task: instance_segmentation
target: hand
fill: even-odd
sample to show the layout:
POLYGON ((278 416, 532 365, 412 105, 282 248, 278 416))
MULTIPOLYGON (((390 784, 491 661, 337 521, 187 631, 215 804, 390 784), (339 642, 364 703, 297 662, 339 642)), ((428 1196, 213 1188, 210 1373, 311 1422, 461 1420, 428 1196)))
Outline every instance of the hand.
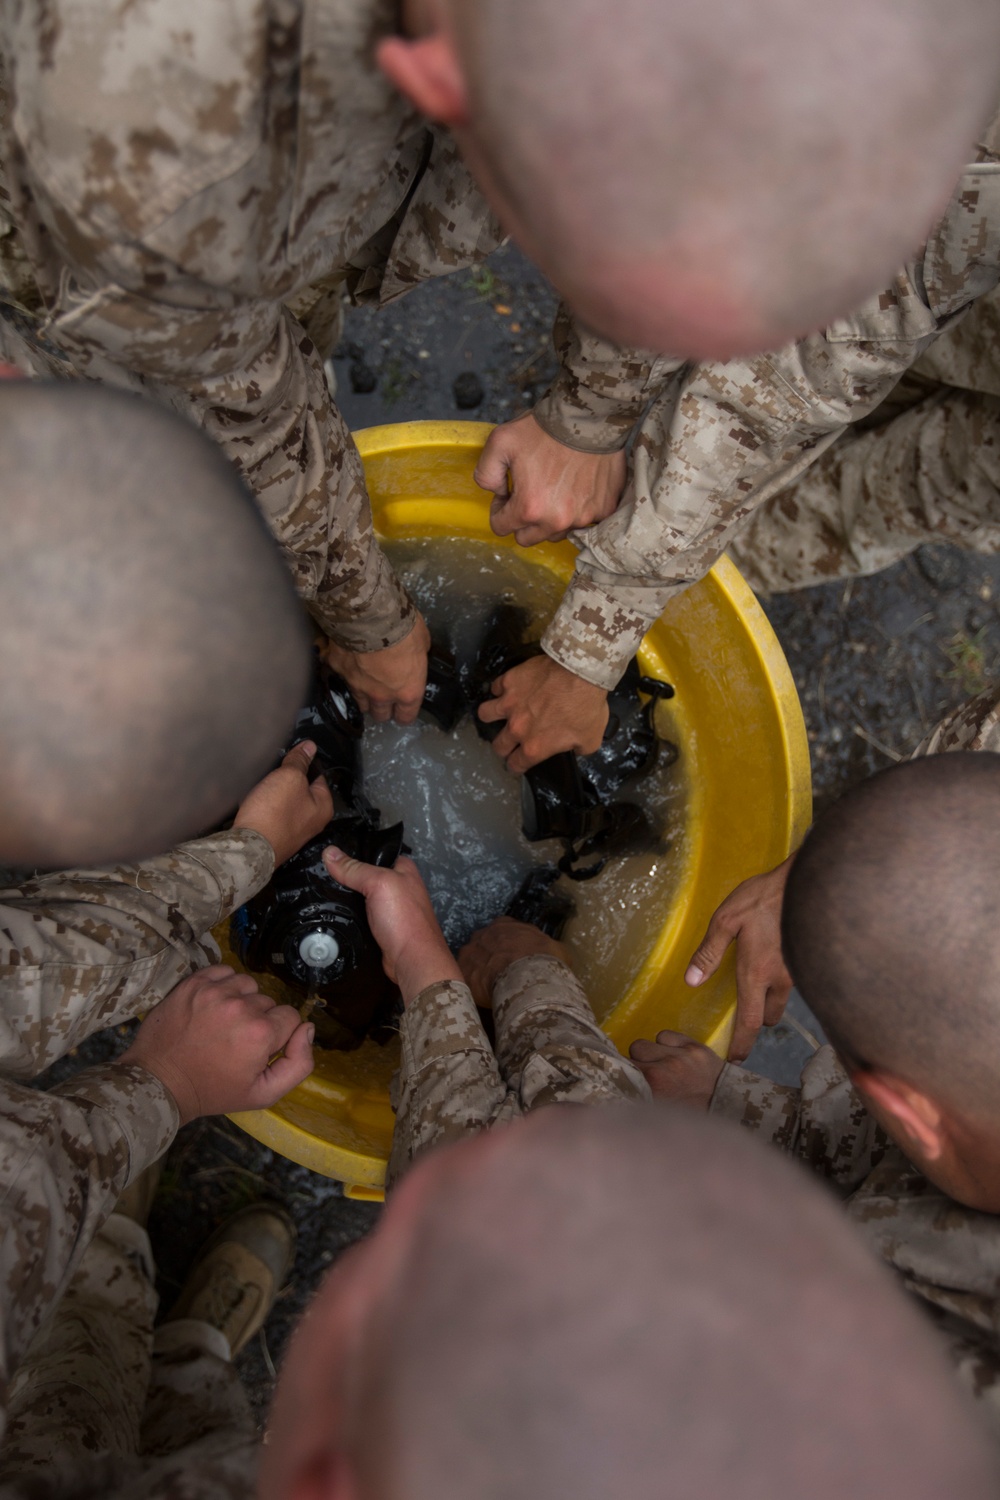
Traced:
POLYGON ((657 1034, 655 1042, 643 1039, 632 1042, 629 1051, 630 1058, 638 1065, 655 1097, 668 1099, 702 1111, 708 1108, 724 1063, 711 1049, 678 1032, 663 1030, 657 1034))
POLYGON ((497 427, 487 441, 473 477, 478 485, 495 493, 491 508, 491 527, 498 536, 513 534, 520 545, 529 546, 545 540, 560 541, 573 529, 590 526, 610 516, 618 507, 627 477, 627 461, 624 451, 602 454, 584 452, 568 447, 546 433, 530 412, 497 427))
POLYGON ((394 718, 401 724, 414 723, 421 708, 426 686, 428 651, 431 638, 423 618, 418 614, 413 628, 403 639, 388 647, 368 652, 351 651, 330 641, 324 654, 329 665, 346 679, 362 712, 369 713, 377 723, 394 718))
POLYGON ((482 722, 507 721, 491 747, 505 760, 509 770, 519 774, 559 751, 572 750, 580 754, 591 754, 599 748, 609 717, 606 691, 580 678, 544 654, 533 657, 499 677, 490 685, 494 697, 481 705, 478 712, 482 722))
POLYGON ((398 858, 393 869, 379 867, 349 858, 334 845, 323 854, 325 868, 338 883, 364 896, 370 929, 382 952, 384 972, 400 987, 405 1007, 429 984, 461 978, 461 972, 448 948, 432 908, 427 890, 413 861, 405 857, 398 858))
POLYGON ((333 799, 323 776, 309 783, 308 771, 316 752, 315 743, 306 740, 287 753, 278 769, 270 773, 249 792, 235 814, 233 827, 250 829, 259 833, 271 844, 277 866, 296 853, 312 838, 321 832, 333 815, 333 799))
POLYGON ((181 982, 146 1016, 131 1045, 118 1061, 139 1064, 160 1079, 176 1101, 182 1125, 200 1116, 268 1108, 311 1073, 314 1026, 302 1023, 295 1008, 278 1005, 259 991, 255 980, 222 964, 203 969, 181 982))
POLYGON ((509 967, 520 959, 538 955, 557 958, 571 968, 568 951, 563 945, 544 934, 538 927, 501 915, 488 926, 477 931, 459 953, 459 967, 478 1007, 490 1009, 494 985, 509 967))
POLYGON ((762 1025, 773 1026, 782 1018, 793 983, 782 956, 780 926, 784 891, 794 855, 770 872, 750 878, 737 887, 716 911, 684 977, 688 985, 696 987, 716 971, 729 945, 736 940, 737 1017, 728 1054, 731 1061, 745 1060, 762 1025))

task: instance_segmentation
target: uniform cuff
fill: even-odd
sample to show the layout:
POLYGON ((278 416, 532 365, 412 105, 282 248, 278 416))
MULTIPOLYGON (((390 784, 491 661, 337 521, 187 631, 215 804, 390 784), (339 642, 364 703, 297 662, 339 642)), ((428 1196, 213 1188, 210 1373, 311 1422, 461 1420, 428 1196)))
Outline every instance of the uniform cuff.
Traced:
POLYGON ((374 583, 365 599, 347 591, 344 587, 319 590, 309 607, 320 628, 343 649, 361 652, 380 650, 397 643, 409 634, 416 622, 416 608, 385 556, 379 550, 374 567, 374 583))
POLYGON ((592 1009, 582 988, 572 970, 561 960, 550 955, 535 954, 518 960, 508 966, 494 985, 492 1002, 497 1028, 513 1025, 524 1013, 539 1007, 565 1008, 570 997, 583 1007, 588 1017, 592 1016, 592 1009))
POLYGON ((738 1122, 742 1119, 746 1107, 748 1086, 758 1081, 757 1076, 736 1064, 726 1062, 717 1080, 709 1105, 709 1113, 738 1122))
POLYGON ((101 1067, 89 1069, 49 1091, 52 1095, 67 1098, 92 1109, 100 1109, 110 1116, 122 1135, 128 1154, 127 1185, 166 1151, 176 1135, 179 1124, 179 1113, 173 1097, 163 1083, 143 1066, 129 1063, 113 1063, 101 1067))
POLYGON ((634 402, 626 406, 614 398, 602 396, 571 379, 558 378, 546 394, 540 398, 532 409, 532 415, 547 434, 571 449, 597 454, 611 454, 625 447, 641 412, 637 414, 634 402), (570 384, 584 392, 586 403, 569 392, 570 384))
POLYGON ((233 828, 179 846, 178 852, 201 864, 209 873, 216 885, 217 897, 212 908, 207 907, 202 917, 192 913, 187 916, 193 931, 206 932, 250 899, 267 884, 275 869, 274 849, 262 834, 248 828, 233 828))
MULTIPOLYGON (((663 589, 651 590, 650 613, 628 606, 611 590, 578 572, 571 582, 541 641, 545 653, 573 674, 609 691, 616 686, 637 651, 650 624, 660 615, 665 601, 663 589)), ((667 587, 667 595, 682 590, 667 587)))
POLYGON ((400 1025, 402 1052, 402 1077, 411 1077, 433 1061, 470 1050, 478 1050, 492 1057, 492 1052, 470 990, 467 985, 457 979, 426 986, 405 1008, 400 1025))

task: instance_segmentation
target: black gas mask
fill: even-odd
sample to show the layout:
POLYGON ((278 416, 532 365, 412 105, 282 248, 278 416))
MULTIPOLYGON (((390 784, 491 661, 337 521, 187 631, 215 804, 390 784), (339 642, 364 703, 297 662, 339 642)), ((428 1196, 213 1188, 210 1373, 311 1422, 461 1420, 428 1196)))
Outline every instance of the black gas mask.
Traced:
MULTIPOLYGON (((338 884, 322 863, 322 850, 333 843, 354 859, 390 868, 405 849, 403 824, 382 830, 380 813, 362 792, 361 741, 365 722, 344 679, 317 661, 308 701, 297 717, 289 747, 309 739, 318 746, 311 773, 325 777, 334 801, 333 817, 324 830, 277 870, 266 887, 233 915, 230 932, 234 950, 249 971, 271 973, 305 998, 320 1045, 344 1051, 358 1046, 369 1036, 387 1041, 399 1010, 399 994, 384 973, 380 951, 369 929, 363 897, 338 884)), ((657 849, 661 844, 644 811, 634 803, 609 801, 626 782, 643 774, 664 751, 651 722, 656 698, 673 696, 669 685, 641 677, 634 662, 610 700, 612 717, 600 751, 582 760, 567 752, 538 765, 522 779, 522 827, 528 841, 562 840, 563 858, 530 874, 508 908, 508 914, 559 937, 573 909, 572 901, 555 886, 561 872, 577 880, 594 877, 613 854, 657 849)), ((474 669, 462 677, 451 654, 438 645, 431 648, 423 712, 448 732, 470 708, 488 697, 490 681, 540 649, 523 641, 528 619, 525 611, 503 604, 496 612, 474 669)), ((477 720, 480 735, 491 740, 500 729, 477 720)))
POLYGON ((277 870, 268 885, 232 917, 231 936, 235 951, 249 970, 271 973, 307 997, 318 1041, 324 1046, 347 1050, 360 1045, 367 1035, 387 1027, 399 994, 384 974, 380 950, 370 932, 363 897, 335 882, 322 863, 322 850, 334 843, 352 858, 391 868, 403 847, 403 826, 380 829, 380 815, 361 792, 360 742, 365 723, 345 681, 325 665, 316 666, 309 701, 297 717, 290 746, 311 738, 318 746, 311 773, 325 777, 333 798, 334 816, 323 831, 277 870))

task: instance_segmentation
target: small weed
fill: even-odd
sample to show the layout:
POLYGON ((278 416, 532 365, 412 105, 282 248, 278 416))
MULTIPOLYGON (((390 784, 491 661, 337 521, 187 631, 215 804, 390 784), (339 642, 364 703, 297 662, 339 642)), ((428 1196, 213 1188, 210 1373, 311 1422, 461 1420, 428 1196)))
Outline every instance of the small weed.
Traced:
POLYGON ((972 635, 962 631, 957 632, 942 648, 952 665, 951 670, 945 674, 947 679, 958 681, 965 692, 971 695, 979 693, 986 687, 989 677, 987 666, 985 640, 987 630, 985 626, 972 635))
POLYGON ((389 409, 404 396, 408 385, 413 379, 412 373, 406 371, 399 356, 391 356, 386 362, 382 371, 381 384, 383 403, 389 409))
POLYGON ((472 286, 479 296, 486 300, 491 300, 497 292, 499 283, 496 275, 488 265, 483 264, 470 270, 469 277, 472 286))

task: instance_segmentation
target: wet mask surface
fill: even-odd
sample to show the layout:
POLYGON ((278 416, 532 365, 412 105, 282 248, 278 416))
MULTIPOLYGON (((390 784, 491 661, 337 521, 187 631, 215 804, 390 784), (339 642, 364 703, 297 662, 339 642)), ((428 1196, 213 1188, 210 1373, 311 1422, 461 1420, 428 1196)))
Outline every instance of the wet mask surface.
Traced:
MULTIPOLYGON (((449 944, 455 947, 505 909, 530 870, 557 861, 561 847, 554 840, 530 845, 521 834, 521 778, 510 775, 467 717, 449 735, 422 719, 412 726, 367 723, 362 746, 365 793, 382 812, 382 826, 401 820, 449 944)), ((578 973, 600 1018, 615 1005, 644 962, 665 919, 673 890, 684 826, 684 758, 675 766, 655 768, 621 794, 644 807, 665 833, 667 853, 614 858, 597 878, 582 885, 561 881, 577 906, 564 935, 578 973)), ((562 583, 544 568, 484 543, 434 538, 388 544, 386 551, 428 623, 433 638, 453 650, 460 668, 474 663, 497 604, 505 599, 529 610, 532 637, 539 638, 561 597, 562 583)), ((658 721, 665 735, 671 733, 669 706, 660 710, 658 721)))

